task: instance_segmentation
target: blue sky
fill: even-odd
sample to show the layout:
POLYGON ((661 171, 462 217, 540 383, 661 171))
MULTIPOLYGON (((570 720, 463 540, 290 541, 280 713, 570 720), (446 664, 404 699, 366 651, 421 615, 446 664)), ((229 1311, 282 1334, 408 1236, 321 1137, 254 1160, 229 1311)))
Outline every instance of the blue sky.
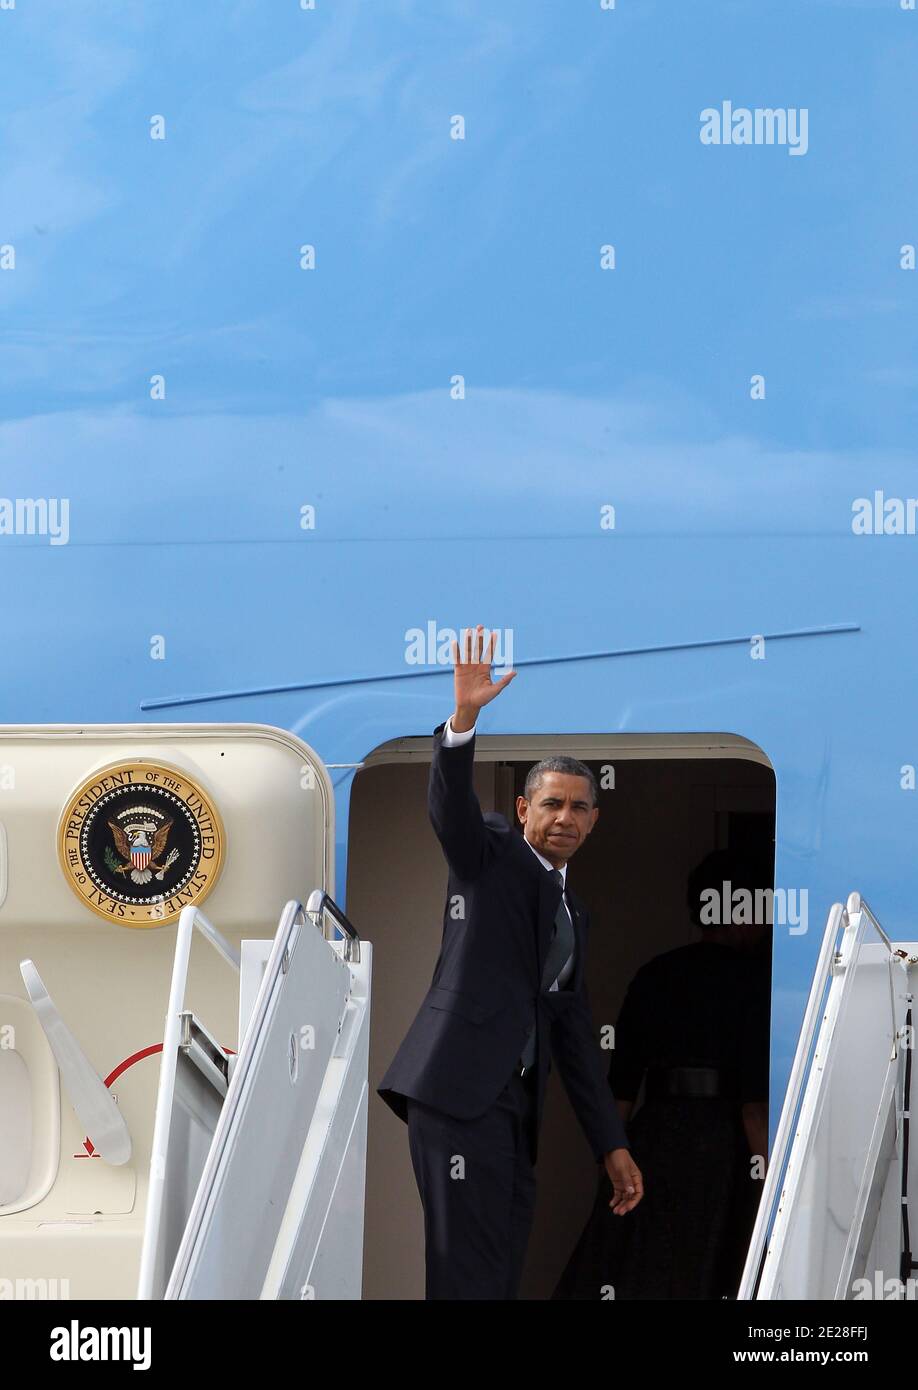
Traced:
POLYGON ((765 445, 807 449, 911 448, 916 422, 915 275, 898 269, 899 245, 918 240, 914 123, 918 15, 881 3, 619 3, 608 12, 598 2, 325 0, 303 12, 294 0, 184 0, 79 6, 23 1, 1 15, 0 243, 16 245, 17 270, 0 274, 0 408, 6 421, 66 410, 293 416, 337 399, 392 401, 444 387, 462 372, 469 388, 626 402, 665 429, 684 417, 694 444, 751 434, 765 445), (704 147, 699 140, 699 112, 729 99, 735 106, 808 108, 809 150, 801 158, 780 147, 704 147), (165 372, 168 400, 149 402, 148 378, 165 372), (316 271, 298 269, 299 245, 317 246, 316 271), (765 374, 766 401, 749 401, 749 377, 765 374), (616 245, 616 270, 599 270, 599 246, 616 245), (167 139, 148 138, 152 115, 165 116, 167 139), (452 115, 465 116, 466 140, 448 138, 452 115))

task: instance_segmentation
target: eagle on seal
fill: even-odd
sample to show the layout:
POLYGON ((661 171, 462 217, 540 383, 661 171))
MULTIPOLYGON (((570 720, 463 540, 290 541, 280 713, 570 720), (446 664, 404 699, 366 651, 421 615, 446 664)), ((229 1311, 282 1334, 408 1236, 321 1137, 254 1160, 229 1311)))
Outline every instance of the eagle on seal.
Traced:
POLYGON ((160 878, 176 856, 172 855, 164 862, 160 862, 165 850, 173 819, 168 819, 157 829, 154 822, 147 822, 139 826, 129 835, 113 821, 107 821, 113 835, 117 851, 126 862, 114 869, 116 873, 124 874, 129 873, 135 883, 145 883, 150 881, 155 870, 160 878), (151 843, 147 836, 150 831, 155 831, 151 843))

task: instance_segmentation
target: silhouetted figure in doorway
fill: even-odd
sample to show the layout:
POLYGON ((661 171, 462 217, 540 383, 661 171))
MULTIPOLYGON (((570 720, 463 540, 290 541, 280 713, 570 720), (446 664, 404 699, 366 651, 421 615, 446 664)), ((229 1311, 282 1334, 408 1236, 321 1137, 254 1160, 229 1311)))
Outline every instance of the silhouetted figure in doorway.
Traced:
POLYGON ((608 1179, 602 1174, 592 1213, 554 1293, 553 1299, 717 1299, 736 1295, 761 1190, 767 1141, 770 986, 770 921, 761 921, 763 900, 754 893, 771 882, 767 862, 729 851, 714 851, 689 876, 687 899, 690 913, 703 938, 653 958, 638 970, 626 993, 617 1024, 609 1080, 626 1124, 633 1155, 645 1178, 645 1201, 621 1220, 610 1217, 608 1179), (631 1116, 643 1081, 644 1104, 631 1116))

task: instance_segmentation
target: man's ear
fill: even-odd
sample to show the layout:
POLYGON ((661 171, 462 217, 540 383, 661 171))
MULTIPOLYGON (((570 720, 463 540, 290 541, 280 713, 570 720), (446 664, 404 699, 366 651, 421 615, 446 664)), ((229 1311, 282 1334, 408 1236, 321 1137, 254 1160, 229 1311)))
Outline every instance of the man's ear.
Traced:
POLYGON ((516 809, 519 821, 524 825, 528 814, 529 804, 527 799, 521 795, 516 798, 516 809))
POLYGON ((592 811, 589 825, 587 833, 590 833, 594 827, 598 818, 599 812, 599 807, 594 807, 592 811))

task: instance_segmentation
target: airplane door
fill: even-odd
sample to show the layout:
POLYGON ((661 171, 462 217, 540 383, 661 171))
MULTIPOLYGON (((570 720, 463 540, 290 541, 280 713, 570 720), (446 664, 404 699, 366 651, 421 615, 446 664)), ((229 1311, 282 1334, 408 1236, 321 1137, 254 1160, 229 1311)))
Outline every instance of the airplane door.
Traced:
POLYGON ((212 1287, 232 1296, 321 1296, 334 1286, 342 1297, 360 1296, 370 950, 334 905, 334 789, 315 750, 287 730, 259 724, 207 724, 8 726, 0 729, 0 759, 17 773, 3 803, 0 831, 0 990, 19 1043, 0 1077, 0 1106, 19 1130, 0 1195, 0 1256, 12 1277, 62 1280, 76 1298, 162 1297, 182 1253, 175 1297, 197 1297, 212 1287), (215 1240, 232 1248, 233 1279, 213 1254, 215 1240))

